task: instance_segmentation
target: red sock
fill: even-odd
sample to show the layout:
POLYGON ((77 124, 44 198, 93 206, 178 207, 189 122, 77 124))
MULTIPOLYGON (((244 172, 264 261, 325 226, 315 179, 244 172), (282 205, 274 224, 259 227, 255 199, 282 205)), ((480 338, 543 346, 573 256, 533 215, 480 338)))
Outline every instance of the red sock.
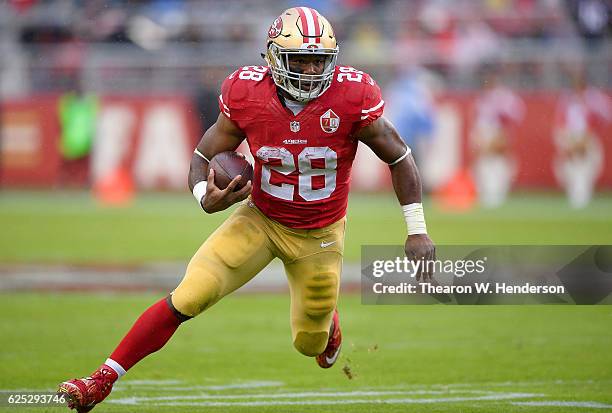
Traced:
POLYGON ((168 341, 182 322, 189 318, 179 313, 173 308, 169 297, 161 300, 150 307, 140 316, 112 354, 110 358, 116 362, 126 371, 145 357, 150 354, 155 352, 163 347, 168 341))

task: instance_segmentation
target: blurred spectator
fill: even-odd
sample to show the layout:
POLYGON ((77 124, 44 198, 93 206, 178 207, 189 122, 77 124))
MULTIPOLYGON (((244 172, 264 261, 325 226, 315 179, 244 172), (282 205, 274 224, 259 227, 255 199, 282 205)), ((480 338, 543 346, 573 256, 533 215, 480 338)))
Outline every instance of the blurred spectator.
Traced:
POLYGON ((62 159, 60 174, 60 182, 65 185, 76 185, 81 186, 88 183, 89 171, 89 157, 95 135, 98 106, 98 100, 96 96, 84 93, 80 85, 76 85, 75 89, 61 96, 58 103, 58 111, 60 127, 60 152, 62 159))
POLYGON ((382 45, 382 36, 378 29, 375 25, 367 23, 361 23, 356 25, 352 35, 355 41, 354 47, 358 49, 360 54, 367 56, 374 60, 383 58, 386 56, 385 49, 382 45))
POLYGON ((575 208, 585 207, 590 201, 596 181, 602 171, 604 156, 602 146, 595 132, 595 126, 597 122, 612 122, 612 104, 607 96, 598 90, 587 85, 583 68, 571 71, 572 83, 572 90, 564 94, 559 98, 555 122, 554 138, 557 150, 557 156, 554 162, 554 170, 558 180, 565 189, 570 205, 575 208))
POLYGON ((586 40, 588 44, 593 45, 598 43, 606 36, 610 34, 612 27, 612 3, 608 0, 567 0, 570 12, 582 37, 586 40))
POLYGON ((445 2, 439 0, 437 1, 429 2, 424 5, 418 16, 420 26, 426 37, 431 42, 430 46, 437 59, 441 59, 442 66, 449 63, 449 58, 452 57, 456 42, 455 22, 450 9, 445 2))
POLYGON ((413 155, 418 162, 427 140, 431 139, 434 129, 435 114, 433 100, 426 81, 427 74, 420 68, 413 67, 401 70, 396 79, 387 85, 386 90, 387 102, 386 115, 393 123, 404 141, 412 150, 413 155))
POLYGON ((513 91, 499 83, 499 75, 496 67, 487 67, 486 71, 484 89, 475 102, 474 120, 471 135, 471 143, 474 151, 475 159, 473 169, 476 185, 480 201, 483 206, 488 208, 497 207, 503 204, 511 187, 516 171, 516 164, 513 156, 511 142, 512 135, 511 127, 519 123, 523 118, 525 109, 522 101, 513 91))
POLYGON ((478 19, 470 19, 457 26, 455 35, 456 39, 453 51, 453 62, 460 71, 472 70, 485 61, 490 61, 499 54, 500 44, 498 37, 487 24, 478 19))
POLYGON ((16 10, 21 13, 25 13, 28 10, 33 6, 34 6, 37 1, 38 0, 9 0, 8 3, 16 10))

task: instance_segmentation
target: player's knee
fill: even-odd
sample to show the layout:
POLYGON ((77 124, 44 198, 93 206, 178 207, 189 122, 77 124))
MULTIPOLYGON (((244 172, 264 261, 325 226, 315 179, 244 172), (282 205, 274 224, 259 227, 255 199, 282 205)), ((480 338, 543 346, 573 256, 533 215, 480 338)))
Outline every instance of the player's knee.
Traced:
POLYGON ((296 335, 293 343, 295 348, 301 353, 307 356, 312 357, 319 355, 325 350, 328 339, 328 332, 324 331, 311 332, 299 331, 296 335))
POLYGON ((333 312, 336 306, 336 301, 335 297, 320 297, 316 298, 307 299, 305 303, 305 312, 309 317, 314 318, 320 318, 325 316, 333 312))
POLYGON ((171 294, 167 296, 165 300, 168 307, 173 313, 180 323, 187 321, 193 317, 183 313, 177 309, 172 300, 172 294, 171 294))
POLYGON ((180 286, 174 291, 172 301, 175 308, 181 313, 190 317, 195 317, 214 304, 220 299, 222 288, 220 283, 213 275, 200 280, 198 285, 180 286))
POLYGON ((337 276, 332 273, 322 273, 310 279, 305 285, 303 300, 305 314, 313 318, 323 317, 333 312, 336 307, 337 302, 338 284, 337 276))

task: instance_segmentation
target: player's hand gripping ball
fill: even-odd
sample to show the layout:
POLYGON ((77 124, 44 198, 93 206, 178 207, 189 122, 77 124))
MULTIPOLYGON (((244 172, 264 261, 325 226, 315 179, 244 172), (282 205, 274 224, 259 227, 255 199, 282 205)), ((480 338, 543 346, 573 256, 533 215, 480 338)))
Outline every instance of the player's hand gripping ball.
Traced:
POLYGON ((242 154, 231 151, 220 153, 213 157, 209 164, 206 195, 201 199, 201 205, 205 212, 209 213, 213 213, 227 209, 230 206, 247 198, 251 192, 253 171, 252 167, 246 160, 242 154))
POLYGON ((209 168, 214 169, 215 173, 214 178, 214 182, 217 187, 222 190, 226 188, 229 184, 236 176, 241 175, 241 178, 235 187, 234 192, 238 191, 244 187, 253 177, 253 169, 251 165, 242 154, 232 151, 226 151, 217 154, 210 160, 209 168))

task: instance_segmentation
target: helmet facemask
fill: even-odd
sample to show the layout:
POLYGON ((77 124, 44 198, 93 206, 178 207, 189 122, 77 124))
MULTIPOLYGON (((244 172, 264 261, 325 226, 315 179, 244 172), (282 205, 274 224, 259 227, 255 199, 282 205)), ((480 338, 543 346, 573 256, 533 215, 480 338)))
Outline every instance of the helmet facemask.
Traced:
POLYGON ((271 69, 273 80, 278 87, 285 91, 295 100, 301 102, 307 102, 322 95, 331 85, 334 73, 338 51, 338 47, 332 48, 318 48, 314 49, 304 48, 300 49, 282 48, 270 41, 266 55, 266 59, 271 69), (290 71, 289 61, 289 57, 296 54, 301 54, 309 56, 316 55, 323 56, 325 61, 322 74, 312 75, 298 73, 290 71))

